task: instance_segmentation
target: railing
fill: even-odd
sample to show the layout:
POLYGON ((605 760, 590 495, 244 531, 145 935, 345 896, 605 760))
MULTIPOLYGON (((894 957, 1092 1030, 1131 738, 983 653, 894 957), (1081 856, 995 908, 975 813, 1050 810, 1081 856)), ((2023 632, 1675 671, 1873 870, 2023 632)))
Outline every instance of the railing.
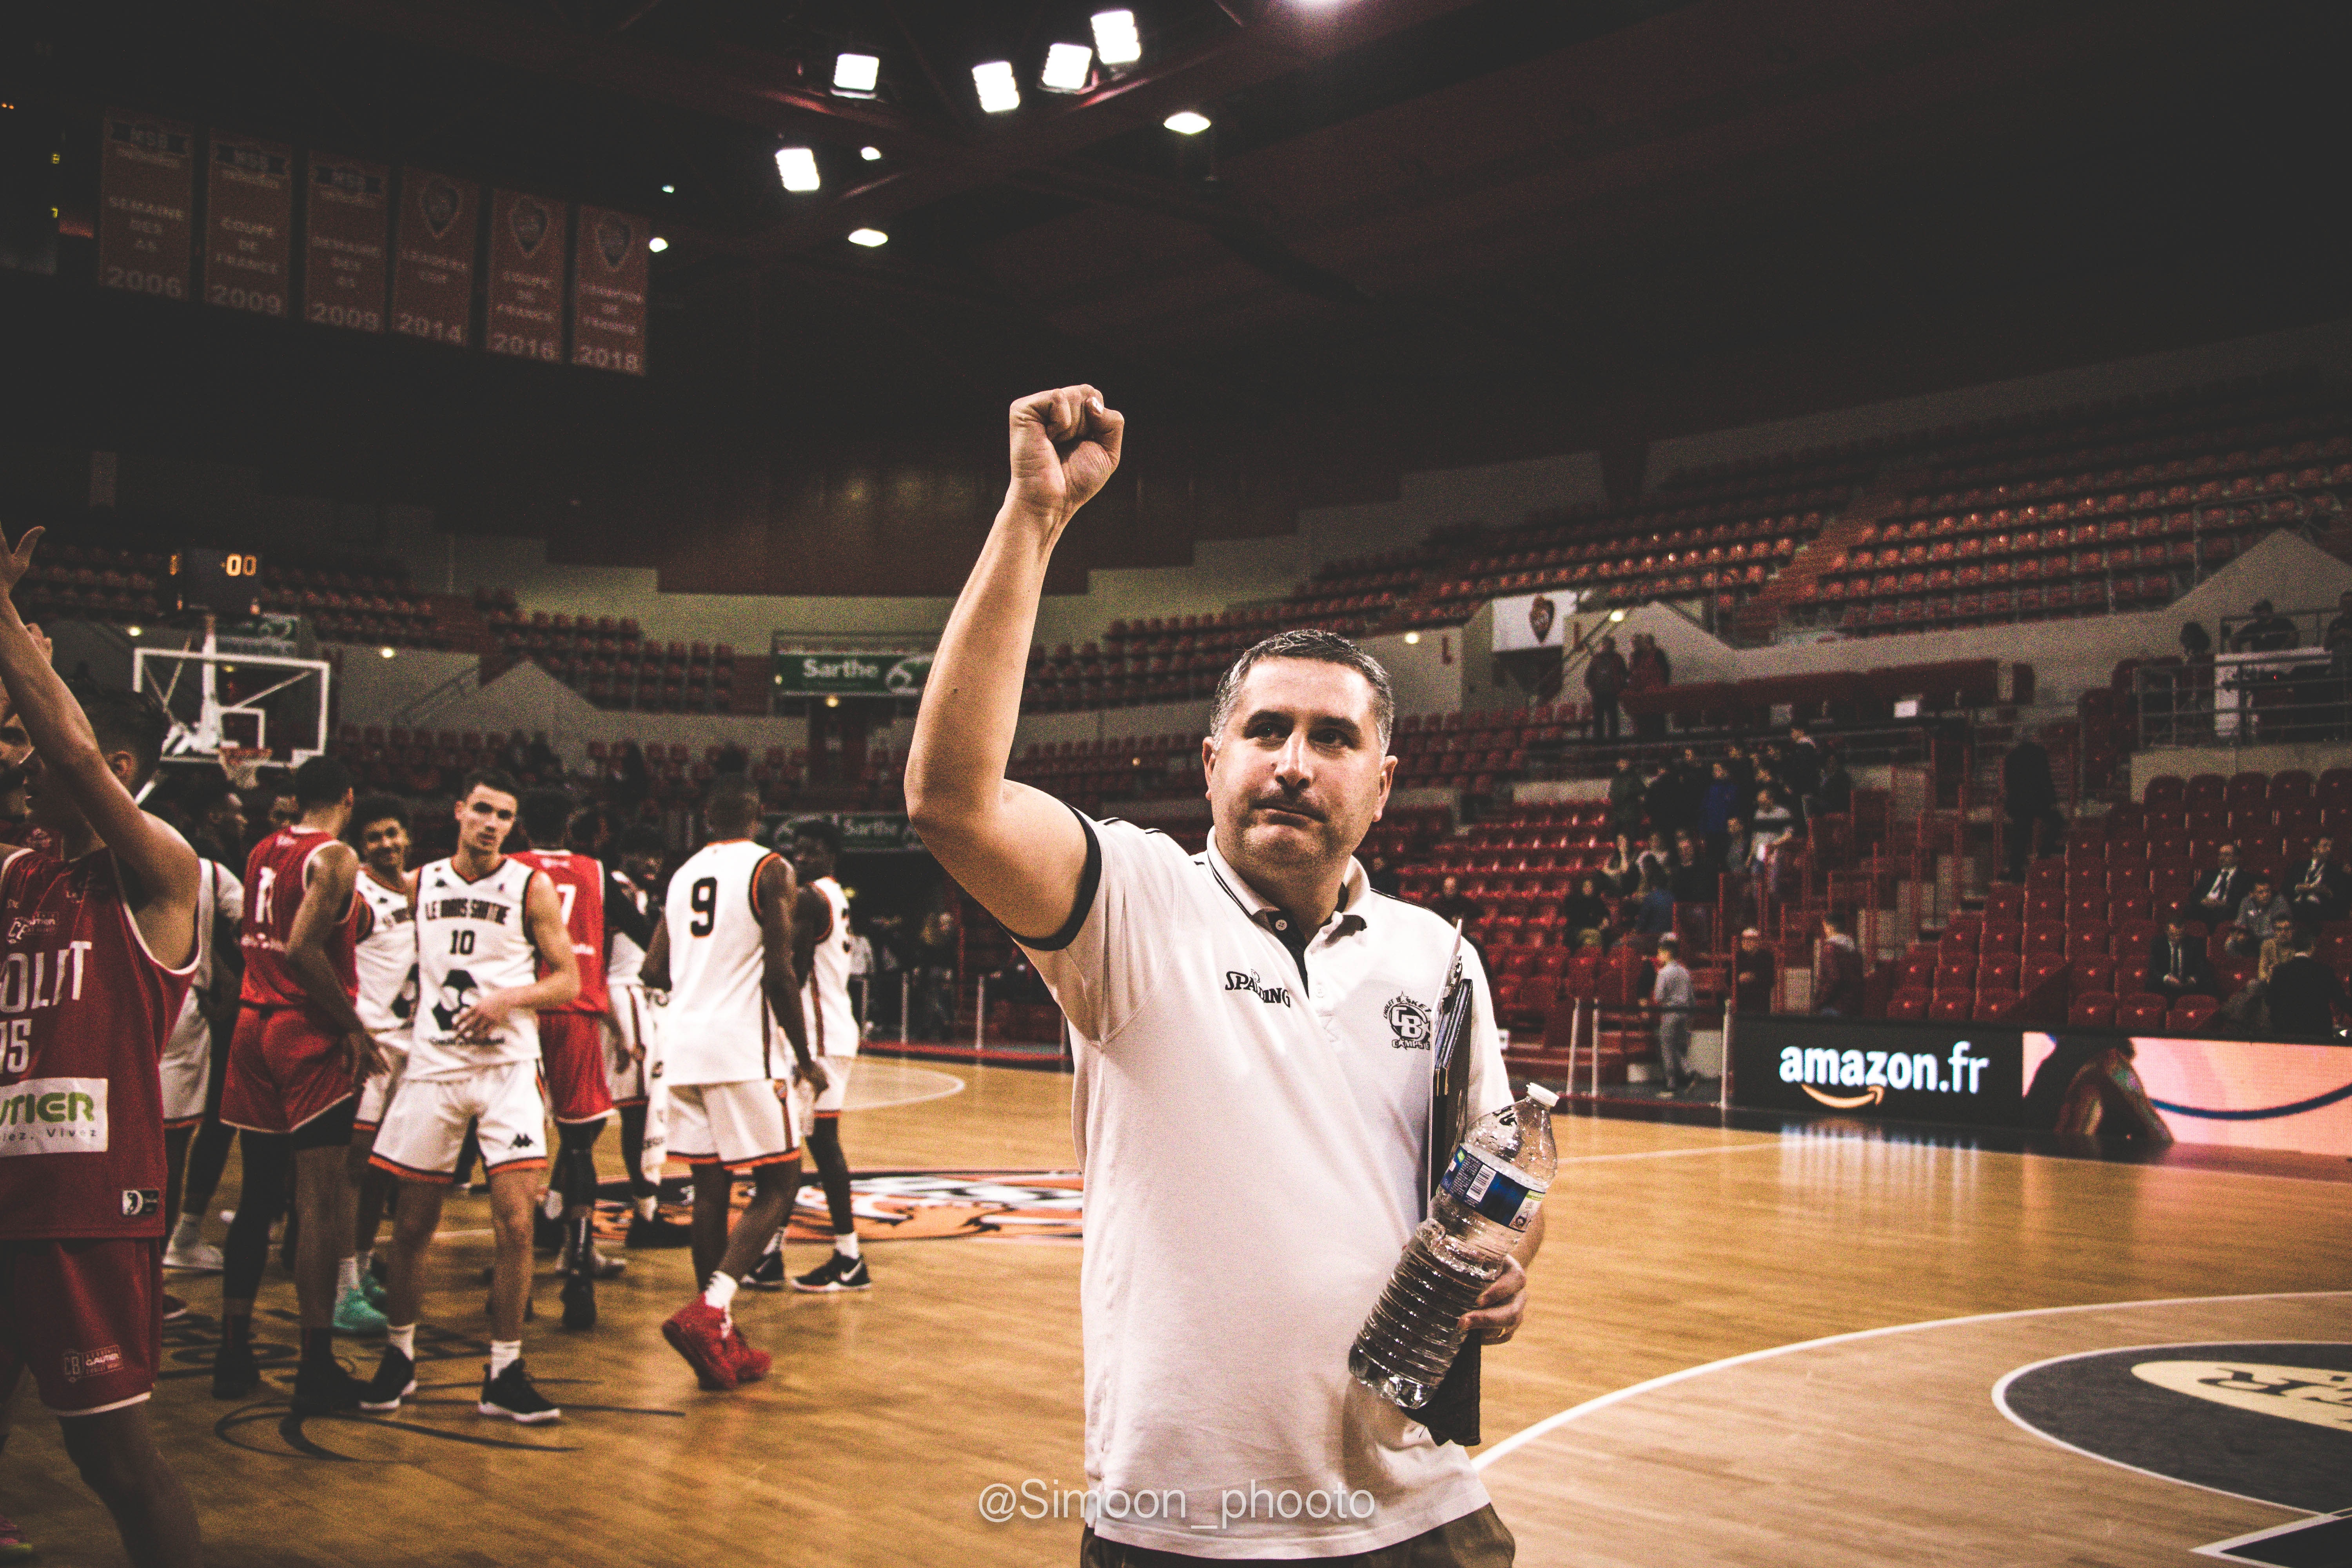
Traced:
POLYGON ((2139 747, 2229 748, 2352 740, 2352 637, 2332 651, 2316 646, 2219 655, 2209 662, 2143 666, 2133 672, 2133 690, 2139 747))

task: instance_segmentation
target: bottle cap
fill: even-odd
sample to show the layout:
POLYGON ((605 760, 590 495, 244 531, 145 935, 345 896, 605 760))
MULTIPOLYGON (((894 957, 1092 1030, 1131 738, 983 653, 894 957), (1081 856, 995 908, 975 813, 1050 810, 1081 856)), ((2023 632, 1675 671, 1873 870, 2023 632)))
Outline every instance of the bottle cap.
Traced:
POLYGON ((1557 1105, 1559 1095, 1539 1083, 1529 1081, 1526 1087, 1526 1096, 1547 1109, 1557 1105))

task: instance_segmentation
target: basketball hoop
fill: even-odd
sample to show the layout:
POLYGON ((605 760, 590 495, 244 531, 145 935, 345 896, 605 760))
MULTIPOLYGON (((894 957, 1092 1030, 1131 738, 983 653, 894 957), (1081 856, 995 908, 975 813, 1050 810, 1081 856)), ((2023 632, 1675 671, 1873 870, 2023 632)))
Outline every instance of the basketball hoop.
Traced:
POLYGON ((256 786, 260 767, 268 760, 269 753, 264 749, 225 744, 219 748, 217 755, 220 767, 234 788, 241 792, 252 789, 256 786))

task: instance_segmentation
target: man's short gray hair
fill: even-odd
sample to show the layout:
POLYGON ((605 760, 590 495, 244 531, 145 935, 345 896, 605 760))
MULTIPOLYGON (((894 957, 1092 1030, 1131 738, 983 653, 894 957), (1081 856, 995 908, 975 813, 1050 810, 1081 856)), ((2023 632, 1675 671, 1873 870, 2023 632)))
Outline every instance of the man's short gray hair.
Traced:
POLYGON ((1280 658, 1303 659, 1342 666, 1361 674, 1372 689, 1374 721, 1382 754, 1388 750, 1393 726, 1394 700, 1392 685, 1384 668, 1354 641, 1329 631, 1304 628, 1275 634, 1245 650, 1226 671, 1216 689, 1208 727, 1211 738, 1220 735, 1232 716, 1243 685, 1252 668, 1264 660, 1280 658))

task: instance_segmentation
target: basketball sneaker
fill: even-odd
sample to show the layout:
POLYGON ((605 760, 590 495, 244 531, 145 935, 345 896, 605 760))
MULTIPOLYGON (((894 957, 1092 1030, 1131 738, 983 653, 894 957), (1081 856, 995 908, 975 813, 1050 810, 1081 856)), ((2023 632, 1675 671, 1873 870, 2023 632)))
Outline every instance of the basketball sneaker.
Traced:
POLYGON ((728 1316, 698 1297, 669 1318, 662 1327, 665 1339, 696 1372, 701 1386, 709 1391, 731 1391, 740 1381, 727 1337, 731 1328, 728 1316))
POLYGON ((387 1305, 389 1292, 381 1278, 373 1271, 363 1272, 361 1278, 360 1288, 371 1306, 382 1312, 387 1305))
POLYGON ((771 1369, 773 1361, 768 1352, 751 1347, 730 1319, 726 1331, 726 1346, 730 1355, 739 1383, 747 1383, 763 1378, 771 1369))
POLYGON ((21 1528, 5 1515, 0 1515, 0 1561, 19 1561, 36 1556, 36 1551, 25 1535, 21 1528))
POLYGON ((212 1397, 223 1400, 241 1399, 251 1395, 259 1386, 260 1375, 257 1363, 249 1346, 232 1346, 224 1344, 216 1353, 212 1383, 212 1397))
POLYGON ((161 1321, 167 1323, 176 1321, 185 1318, 189 1311, 188 1303, 174 1295, 165 1292, 162 1298, 161 1321))
POLYGON ((593 1274, 574 1272, 565 1276, 561 1290, 562 1328, 583 1331, 594 1328, 597 1319, 593 1274))
POLYGON ((379 1366, 358 1404, 360 1410, 380 1414, 396 1411, 404 1398, 415 1394, 417 1388, 413 1358, 388 1345, 379 1366))
POLYGON ((339 1364, 330 1363, 298 1371, 291 1403, 295 1415, 312 1415, 357 1408, 372 1386, 354 1378, 339 1364))
POLYGON ((332 1327, 337 1333, 362 1336, 370 1336, 384 1332, 388 1326, 388 1320, 378 1306, 370 1301, 362 1287, 354 1286, 341 1292, 332 1315, 332 1327))
POLYGON ((184 1230, 175 1228, 165 1251, 164 1265, 167 1268, 204 1272, 222 1272, 224 1266, 224 1255, 219 1247, 203 1242, 192 1226, 184 1230))
POLYGON ((850 1258, 835 1251, 817 1268, 792 1279, 793 1288, 799 1291, 817 1293, 865 1290, 872 1288, 872 1281, 864 1258, 850 1258))
POLYGON ((486 1363, 485 1378, 477 1411, 483 1415, 507 1418, 528 1426, 560 1420, 560 1409, 539 1394, 528 1376, 521 1360, 509 1363, 495 1379, 489 1376, 486 1363))
POLYGON ((771 1291, 785 1289, 786 1278, 782 1250, 779 1247, 765 1253, 752 1269, 741 1277, 741 1283, 755 1289, 771 1291))
POLYGON ((631 1249, 654 1249, 682 1248, 691 1246, 691 1227, 671 1221, 658 1214, 650 1219, 633 1214, 629 1222, 625 1244, 631 1249))

